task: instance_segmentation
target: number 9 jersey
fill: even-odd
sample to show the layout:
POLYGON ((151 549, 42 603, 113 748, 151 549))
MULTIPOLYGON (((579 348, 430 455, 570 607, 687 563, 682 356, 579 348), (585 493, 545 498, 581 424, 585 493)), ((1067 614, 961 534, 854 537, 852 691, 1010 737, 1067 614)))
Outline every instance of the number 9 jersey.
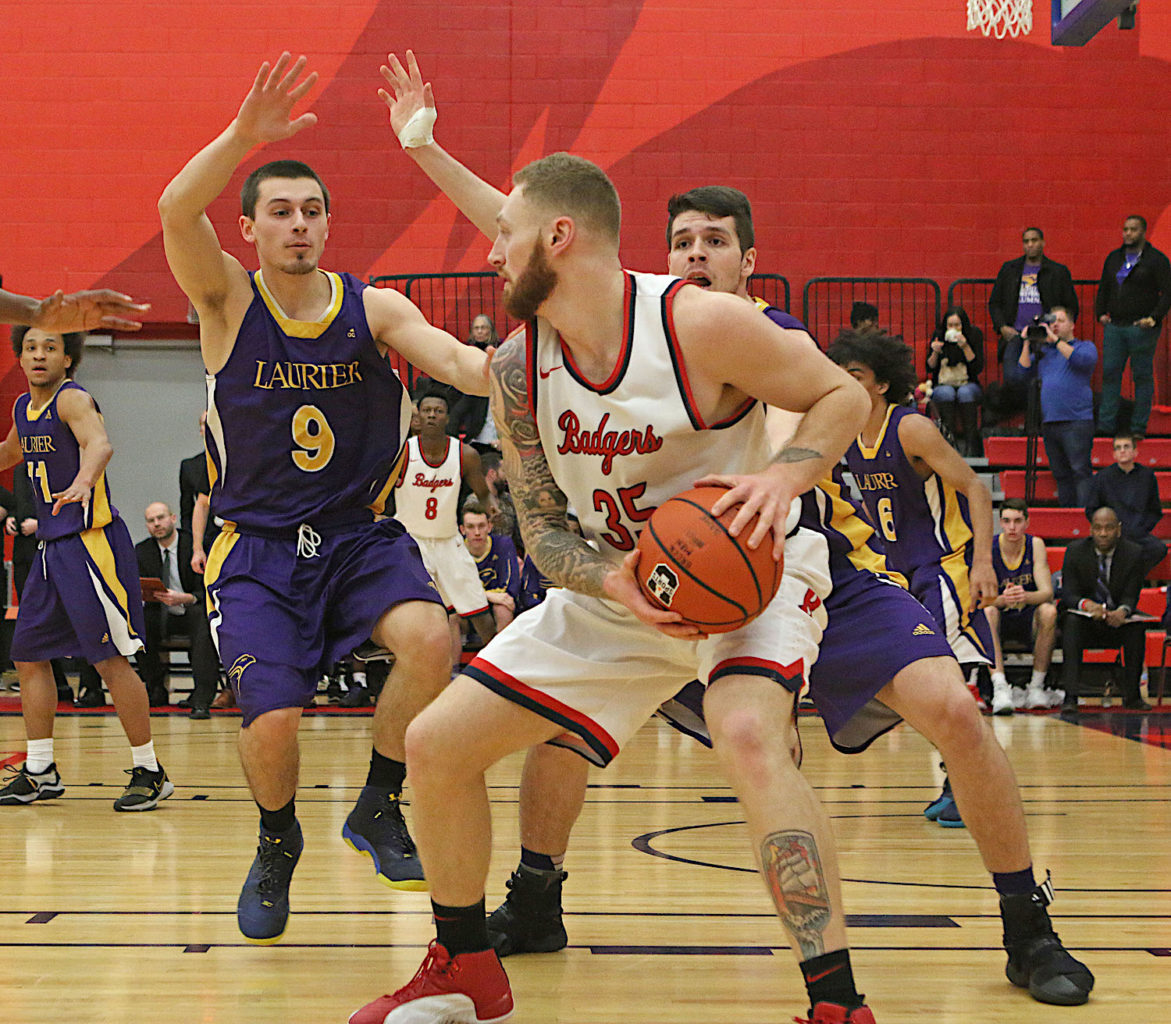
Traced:
POLYGON ((207 376, 208 404, 206 440, 211 466, 211 505, 217 517, 245 532, 296 530, 303 522, 326 527, 369 519, 382 510, 396 477, 410 422, 410 404, 400 380, 370 334, 363 303, 364 283, 350 275, 321 271, 332 285, 331 303, 319 321, 299 321, 287 317, 265 285, 260 271, 251 275, 253 296, 227 363, 217 374, 207 376))

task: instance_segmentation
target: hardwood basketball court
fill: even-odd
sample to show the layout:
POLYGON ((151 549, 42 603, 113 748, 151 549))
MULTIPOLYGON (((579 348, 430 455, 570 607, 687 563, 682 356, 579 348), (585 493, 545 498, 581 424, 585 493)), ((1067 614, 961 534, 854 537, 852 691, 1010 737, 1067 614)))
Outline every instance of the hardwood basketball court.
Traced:
MULTIPOLYGON (((343 1022, 354 1009, 409 980, 432 934, 427 894, 395 893, 376 883, 371 864, 341 843, 340 828, 365 778, 370 721, 361 715, 307 717, 302 727, 302 785, 297 802, 307 844, 290 892, 293 912, 283 943, 268 948, 246 945, 235 927, 235 901, 255 848, 256 816, 235 755, 236 716, 195 723, 177 714, 154 717, 155 741, 177 792, 154 813, 114 814, 111 805, 124 783, 129 751, 112 713, 63 715, 56 724, 56 757, 67 791, 61 799, 0 811, 0 914, 4 948, 0 1017, 7 1024, 271 1024, 343 1022)), ((1077 726, 1043 713, 992 720, 1021 780, 1039 874, 1051 869, 1059 896, 1051 911, 1065 943, 1097 973, 1090 1004, 1079 1008, 1043 1007, 1004 980, 996 897, 966 830, 944 830, 921 817, 941 778, 928 744, 904 726, 856 758, 833 752, 816 717, 802 718, 806 771, 832 816, 840 849, 856 976, 879 1022, 1127 1024, 1164 1019, 1171 983, 1171 758, 1171 714, 1087 714, 1077 726)), ((507 959, 520 1024, 782 1024, 807 1010, 800 978, 751 861, 738 809, 708 752, 654 720, 593 784, 566 866, 566 952, 507 959)), ((496 906, 517 856, 516 809, 519 758, 511 758, 490 775, 496 834, 487 905, 496 906)), ((10 712, 0 718, 0 759, 23 760, 22 719, 10 712)))

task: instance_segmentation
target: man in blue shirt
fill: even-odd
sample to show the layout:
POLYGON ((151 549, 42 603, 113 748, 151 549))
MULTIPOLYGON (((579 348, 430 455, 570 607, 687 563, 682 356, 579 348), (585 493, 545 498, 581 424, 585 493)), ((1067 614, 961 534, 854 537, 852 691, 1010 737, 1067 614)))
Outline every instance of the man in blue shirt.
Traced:
POLYGON ((1046 334, 1045 340, 1029 339, 1027 330, 1018 364, 1022 375, 1039 377, 1042 420, 1042 433, 1049 462, 1057 484, 1059 504, 1064 507, 1085 506, 1092 474, 1091 453, 1094 431, 1092 376, 1097 360, 1097 350, 1093 343, 1073 338, 1074 320, 1067 308, 1056 306, 1051 310, 1052 322, 1043 324, 1046 334))

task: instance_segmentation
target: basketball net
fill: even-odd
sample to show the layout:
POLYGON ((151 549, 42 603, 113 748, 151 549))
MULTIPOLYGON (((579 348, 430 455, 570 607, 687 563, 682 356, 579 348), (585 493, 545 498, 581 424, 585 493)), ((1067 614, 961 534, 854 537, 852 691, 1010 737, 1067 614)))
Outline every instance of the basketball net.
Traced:
POLYGON ((1032 32, 1033 23, 1032 0, 967 0, 967 27, 969 31, 978 29, 986 36, 994 35, 998 39, 1003 39, 1007 35, 1014 37, 1032 32))

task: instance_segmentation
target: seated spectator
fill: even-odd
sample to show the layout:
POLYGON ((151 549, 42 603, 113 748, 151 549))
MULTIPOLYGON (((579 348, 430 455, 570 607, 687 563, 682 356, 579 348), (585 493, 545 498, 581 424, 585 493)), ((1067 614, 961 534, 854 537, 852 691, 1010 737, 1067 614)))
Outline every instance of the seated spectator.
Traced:
MULTIPOLYGON (((488 414, 489 404, 487 396, 470 396, 457 392, 451 403, 447 431, 452 436, 461 437, 469 443, 489 444, 495 437, 495 429, 488 414), (480 435, 487 430, 492 437, 480 442, 480 435)), ((492 319, 485 314, 479 314, 473 320, 467 344, 484 349, 499 345, 499 339, 492 319)))
POLYGON ((1151 535, 1163 515, 1156 477, 1152 469, 1137 462, 1138 440, 1128 432, 1116 435, 1113 442, 1114 465, 1102 468, 1091 478, 1086 506, 1087 519, 1100 506, 1112 507, 1120 519, 1123 537, 1136 543, 1143 549, 1144 576, 1166 556, 1167 544, 1151 535))
POLYGON ((524 555, 524 546, 519 527, 519 522, 506 477, 501 452, 492 450, 481 453, 481 465, 489 491, 496 500, 496 511, 492 518, 492 533, 510 538, 519 556, 524 555))
POLYGON ((978 417, 982 392, 978 378, 984 366, 984 334, 972 324, 963 307, 954 307, 946 311, 931 339, 926 360, 926 372, 932 384, 931 401, 937 412, 946 436, 963 456, 977 456, 981 454, 978 417), (957 444, 957 439, 962 432, 963 440, 957 444))
POLYGON ((858 301, 853 303, 850 314, 850 321, 851 329, 861 334, 871 333, 878 330, 879 309, 868 302, 858 301))
POLYGON ((191 638, 190 658, 194 687, 190 700, 191 718, 208 719, 218 683, 219 661, 211 636, 205 604, 202 577, 191 567, 192 549, 191 533, 176 529, 176 517, 165 502, 154 502, 146 507, 145 518, 150 537, 135 546, 141 576, 161 579, 165 587, 156 600, 145 603, 145 650, 138 655, 138 664, 153 706, 169 704, 165 670, 159 656, 160 644, 169 637, 180 633, 191 638))
POLYGON ((1145 651, 1146 621, 1127 622, 1137 605, 1144 576, 1142 550, 1138 545, 1122 537, 1120 520, 1112 508, 1104 506, 1094 511, 1091 521, 1091 536, 1073 541, 1067 547, 1062 572, 1061 607, 1065 613, 1062 625, 1064 696, 1062 714, 1077 714, 1083 650, 1096 647, 1121 647, 1123 652, 1123 706, 1128 709, 1149 710, 1140 693, 1140 680, 1145 651))
POLYGON ((476 562, 480 578, 491 606, 498 632, 511 622, 516 612, 516 604, 520 594, 520 568, 515 547, 509 537, 492 533, 489 516, 474 495, 463 504, 460 529, 467 547, 476 562))
POLYGON ((1093 343, 1074 338, 1074 319, 1064 307, 1055 306, 1044 324, 1045 338, 1029 338, 1030 330, 1026 329, 1017 369, 1019 376, 1039 379, 1042 427, 1046 454, 1057 485, 1059 504, 1064 507, 1085 506, 1092 471, 1091 458, 1094 430, 1092 377, 1097 360, 1097 350, 1093 343))
MULTIPOLYGON (((542 574, 531 557, 526 556, 521 564, 519 597, 517 603, 517 615, 542 603, 545 599, 548 590, 556 585, 542 574)), ((582 535, 580 520, 571 509, 567 514, 567 522, 570 530, 580 536, 582 535)), ((538 495, 538 502, 543 504, 542 493, 541 491, 538 495)))
POLYGON ((984 608, 994 641, 994 665, 992 673, 994 714, 1011 714, 1014 708, 1046 708, 1060 702, 1064 694, 1044 688, 1056 639, 1057 609, 1045 545, 1041 538, 1028 534, 1028 510, 1024 499, 1005 499, 1000 512, 1001 533, 993 541, 992 561, 999 585, 999 593, 994 605, 984 608), (1031 646, 1033 651, 1032 675, 1028 687, 1009 687, 1005 674, 1002 645, 1006 641, 1031 646))

